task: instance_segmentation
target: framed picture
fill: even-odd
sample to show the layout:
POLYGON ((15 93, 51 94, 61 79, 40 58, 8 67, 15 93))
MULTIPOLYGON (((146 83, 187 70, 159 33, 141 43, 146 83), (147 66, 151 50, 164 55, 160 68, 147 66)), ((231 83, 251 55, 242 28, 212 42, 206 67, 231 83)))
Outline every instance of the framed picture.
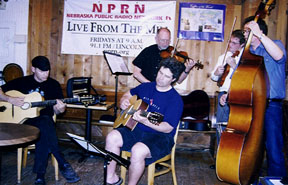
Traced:
POLYGON ((179 9, 178 37, 179 39, 190 40, 216 41, 220 42, 224 41, 224 35, 225 15, 226 7, 225 5, 213 4, 196 3, 180 2, 179 9))

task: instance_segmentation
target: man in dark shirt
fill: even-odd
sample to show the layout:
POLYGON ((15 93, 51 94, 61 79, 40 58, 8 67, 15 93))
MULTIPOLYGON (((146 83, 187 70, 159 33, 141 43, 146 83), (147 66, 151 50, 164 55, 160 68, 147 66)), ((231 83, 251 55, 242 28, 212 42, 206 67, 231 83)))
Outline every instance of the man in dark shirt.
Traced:
MULTIPOLYGON (((157 74, 159 70, 159 66, 160 62, 162 59, 160 55, 161 51, 166 50, 169 46, 171 39, 171 34, 169 29, 165 28, 160 28, 157 32, 156 36, 155 37, 156 44, 150 46, 146 48, 135 58, 133 62, 134 66, 133 73, 134 78, 138 80, 141 83, 146 82, 150 82, 155 81, 157 74)), ((179 78, 178 83, 181 83, 188 75, 190 71, 195 64, 195 63, 191 58, 184 63, 186 68, 179 78)))
POLYGON ((50 62, 46 57, 42 56, 36 56, 32 61, 32 69, 33 75, 22 77, 8 82, 0 87, 0 101, 8 102, 16 106, 20 106, 24 105, 24 97, 16 97, 8 96, 5 92, 12 90, 18 91, 24 94, 29 94, 33 92, 37 92, 46 100, 55 100, 56 98, 57 103, 53 106, 49 106, 45 108, 40 111, 40 115, 34 118, 30 118, 25 121, 24 124, 28 124, 37 127, 40 131, 40 135, 36 143, 35 155, 33 172, 38 174, 34 183, 38 185, 46 183, 44 178, 48 161, 50 151, 55 157, 59 165, 60 173, 66 178, 67 182, 72 183, 79 181, 80 179, 74 171, 71 166, 63 157, 59 150, 57 137, 54 125, 54 121, 52 117, 55 114, 59 114, 65 112, 66 104, 61 101, 63 97, 62 90, 60 84, 55 80, 49 77, 50 67, 50 62))

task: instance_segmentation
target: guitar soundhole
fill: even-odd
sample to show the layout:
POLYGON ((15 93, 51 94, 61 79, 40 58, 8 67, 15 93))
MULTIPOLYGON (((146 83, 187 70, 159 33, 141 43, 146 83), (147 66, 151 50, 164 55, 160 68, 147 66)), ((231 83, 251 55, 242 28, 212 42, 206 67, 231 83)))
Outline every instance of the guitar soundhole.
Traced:
POLYGON ((24 110, 25 110, 29 108, 30 106, 30 104, 26 102, 20 107, 24 110))

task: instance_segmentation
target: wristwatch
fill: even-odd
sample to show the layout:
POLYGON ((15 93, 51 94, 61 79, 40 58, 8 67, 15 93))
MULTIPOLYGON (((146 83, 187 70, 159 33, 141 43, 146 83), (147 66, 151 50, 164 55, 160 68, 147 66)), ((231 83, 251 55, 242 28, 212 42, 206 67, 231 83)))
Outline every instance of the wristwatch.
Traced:
POLYGON ((259 38, 259 40, 263 40, 262 39, 265 35, 266 34, 262 33, 259 38))

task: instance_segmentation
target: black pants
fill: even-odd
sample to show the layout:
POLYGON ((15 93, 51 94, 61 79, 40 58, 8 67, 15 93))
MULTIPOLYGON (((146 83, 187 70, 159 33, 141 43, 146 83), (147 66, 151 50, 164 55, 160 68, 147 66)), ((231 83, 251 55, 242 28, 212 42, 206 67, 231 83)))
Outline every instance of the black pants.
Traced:
POLYGON ((59 150, 58 143, 58 141, 54 124, 55 124, 52 118, 52 117, 43 115, 45 116, 40 116, 35 118, 31 118, 25 121, 24 124, 26 124, 31 125, 36 127, 40 130, 40 134, 38 140, 37 138, 36 144, 35 155, 33 172, 36 173, 40 173, 45 174, 47 166, 49 155, 49 153, 52 153, 55 157, 59 165, 60 166, 64 166, 62 165, 66 162, 59 150))

